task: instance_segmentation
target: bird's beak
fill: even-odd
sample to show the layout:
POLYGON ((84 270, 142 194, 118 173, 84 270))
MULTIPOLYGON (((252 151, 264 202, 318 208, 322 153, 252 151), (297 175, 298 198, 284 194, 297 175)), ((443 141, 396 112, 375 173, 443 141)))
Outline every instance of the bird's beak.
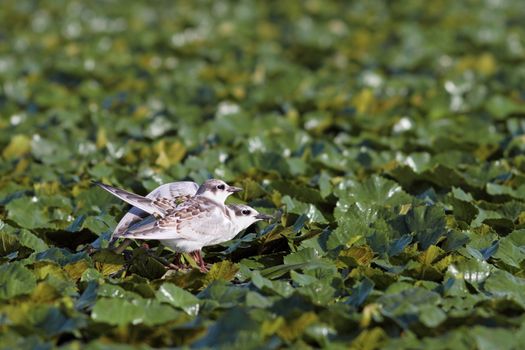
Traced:
POLYGON ((259 220, 268 220, 268 221, 274 218, 274 217, 270 215, 262 214, 261 213, 255 216, 255 218, 259 220))
POLYGON ((233 193, 242 191, 243 189, 238 187, 230 186, 229 186, 227 190, 229 192, 233 193))

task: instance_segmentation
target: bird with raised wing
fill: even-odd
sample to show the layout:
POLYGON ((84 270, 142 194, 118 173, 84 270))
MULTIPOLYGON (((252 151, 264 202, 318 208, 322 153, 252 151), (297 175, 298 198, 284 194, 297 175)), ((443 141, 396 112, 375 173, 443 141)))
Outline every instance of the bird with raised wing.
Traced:
MULTIPOLYGON (((175 209, 179 203, 176 198, 163 196, 159 196, 155 198, 150 198, 142 196, 117 188, 98 182, 93 182, 105 190, 124 201, 145 212, 152 215, 163 217, 169 212, 175 209)), ((193 198, 208 199, 223 205, 227 197, 236 192, 242 191, 242 189, 238 187, 230 186, 221 180, 215 179, 211 179, 205 181, 197 190, 193 198)))
MULTIPOLYGON (((180 181, 164 184, 156 188, 147 195, 145 197, 150 199, 157 200, 161 198, 173 200, 176 203, 181 203, 189 199, 194 196, 199 188, 197 183, 190 181, 180 181)), ((115 236, 116 237, 120 236, 125 233, 129 227, 143 219, 149 215, 147 212, 133 206, 120 220, 111 236, 111 242, 115 236)))
MULTIPOLYGON (((131 227, 135 229, 139 228, 143 229, 152 223, 173 217, 173 213, 182 210, 179 216, 188 220, 193 219, 192 214, 200 213, 201 219, 198 224, 202 226, 201 231, 205 232, 210 231, 209 227, 215 227, 226 229, 228 233, 235 227, 229 222, 221 221, 222 217, 214 215, 218 212, 227 212, 224 202, 229 195, 242 190, 241 188, 230 186, 221 180, 213 179, 206 181, 200 186, 192 182, 177 182, 160 186, 145 197, 101 183, 95 183, 112 194, 134 206, 121 220, 113 233, 112 238, 159 239, 155 237, 141 238, 137 236, 130 237, 131 227), (212 214, 210 219, 202 221, 208 214, 212 214), (214 222, 214 218, 220 221, 214 222)), ((203 268, 203 261, 200 251, 202 245, 193 251, 186 249, 174 249, 179 252, 190 252, 203 268)))
POLYGON ((150 239, 157 240, 177 252, 186 253, 191 253, 193 257, 198 263, 202 271, 206 271, 206 267, 200 252, 203 247, 218 244, 230 240, 247 227, 260 220, 268 220, 273 217, 261 213, 246 205, 221 205, 211 200, 192 201, 190 200, 179 205, 176 210, 161 218, 150 217, 129 228, 121 237, 136 239, 150 239))

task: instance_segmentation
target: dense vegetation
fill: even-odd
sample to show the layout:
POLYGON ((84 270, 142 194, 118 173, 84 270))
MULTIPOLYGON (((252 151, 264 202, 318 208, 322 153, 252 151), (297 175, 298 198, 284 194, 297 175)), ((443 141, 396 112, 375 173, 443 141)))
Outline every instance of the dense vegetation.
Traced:
POLYGON ((324 347, 366 349, 518 349, 525 341, 525 32, 523 1, 324 1, 57 1, 3 0, 0 15, 0 347, 14 349, 78 349, 85 344, 96 350, 109 344, 142 348, 183 346, 237 348, 324 347), (212 176, 246 189, 230 202, 245 202, 266 213, 278 213, 274 223, 256 225, 229 243, 205 249, 205 259, 213 266, 205 275, 196 268, 169 272, 151 254, 169 259, 173 253, 151 241, 151 253, 136 243, 122 256, 107 249, 109 235, 127 206, 89 182, 96 179, 143 195, 163 183, 185 179, 201 182, 212 176))

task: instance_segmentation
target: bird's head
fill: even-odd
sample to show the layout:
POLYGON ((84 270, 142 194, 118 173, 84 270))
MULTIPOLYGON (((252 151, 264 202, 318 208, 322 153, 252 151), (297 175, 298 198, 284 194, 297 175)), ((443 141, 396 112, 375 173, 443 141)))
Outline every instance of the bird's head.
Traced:
POLYGON ((221 180, 215 179, 211 179, 206 181, 201 185, 197 191, 196 195, 206 197, 215 201, 222 204, 226 199, 227 197, 236 192, 242 191, 242 189, 238 187, 231 186, 221 180))
POLYGON ((254 223, 258 221, 265 220, 269 220, 273 218, 272 216, 260 213, 252 207, 245 205, 228 205, 228 208, 233 211, 234 215, 233 221, 237 226, 240 231, 245 229, 254 223))

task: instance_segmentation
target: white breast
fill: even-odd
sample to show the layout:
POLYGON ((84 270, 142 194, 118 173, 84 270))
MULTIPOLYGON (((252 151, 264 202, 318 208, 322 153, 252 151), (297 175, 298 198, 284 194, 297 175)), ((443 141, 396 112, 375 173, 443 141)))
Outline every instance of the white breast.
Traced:
POLYGON ((237 232, 236 228, 229 216, 225 215, 222 208, 214 206, 209 209, 209 213, 204 218, 190 219, 185 223, 181 225, 180 231, 175 233, 176 238, 170 239, 165 239, 160 242, 178 252, 190 252, 203 249, 202 247, 211 245, 228 240, 235 236, 237 232))

